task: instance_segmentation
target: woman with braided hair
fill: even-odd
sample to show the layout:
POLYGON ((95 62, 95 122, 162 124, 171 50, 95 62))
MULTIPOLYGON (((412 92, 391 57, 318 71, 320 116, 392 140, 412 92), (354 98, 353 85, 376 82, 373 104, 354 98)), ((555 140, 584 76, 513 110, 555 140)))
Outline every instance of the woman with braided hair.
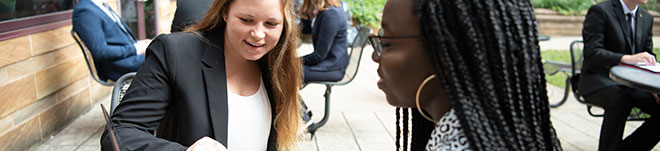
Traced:
POLYGON ((374 48, 373 60, 379 64, 378 73, 381 78, 378 82, 378 87, 384 91, 390 104, 401 108, 397 108, 397 150, 562 150, 550 120, 547 95, 537 38, 536 22, 531 3, 527 0, 388 0, 383 11, 382 29, 377 36, 370 36, 370 41, 374 48))

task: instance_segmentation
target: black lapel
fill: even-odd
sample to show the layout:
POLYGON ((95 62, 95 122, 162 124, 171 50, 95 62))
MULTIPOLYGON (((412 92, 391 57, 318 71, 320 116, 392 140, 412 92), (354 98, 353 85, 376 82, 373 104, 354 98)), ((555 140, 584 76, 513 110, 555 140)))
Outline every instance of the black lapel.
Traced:
POLYGON ((622 6, 620 1, 615 0, 611 0, 612 3, 614 7, 613 8, 620 26, 622 31, 623 31, 625 39, 626 39, 628 46, 630 50, 628 51, 632 51, 632 45, 630 37, 629 25, 627 25, 627 21, 622 7, 626 7, 624 6, 622 6))
POLYGON ((642 31, 643 27, 641 26, 644 22, 644 17, 650 17, 642 15, 641 10, 642 9, 644 9, 640 6, 638 6, 638 9, 636 13, 635 20, 635 48, 636 52, 639 52, 644 51, 641 48, 642 43, 643 39, 641 39, 642 35, 642 31))
POLYGON ((214 137, 213 138, 226 146, 227 142, 228 115, 226 74, 224 52, 223 50, 209 45, 207 45, 204 51, 204 55, 202 59, 204 66, 202 71, 204 76, 208 104, 209 116, 211 120, 214 137))

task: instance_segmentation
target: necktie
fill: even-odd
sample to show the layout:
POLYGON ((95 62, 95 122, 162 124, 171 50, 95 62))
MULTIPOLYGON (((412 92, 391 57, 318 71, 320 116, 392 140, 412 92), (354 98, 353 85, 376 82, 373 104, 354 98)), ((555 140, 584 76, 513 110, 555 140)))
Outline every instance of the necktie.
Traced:
POLYGON ((632 25, 633 17, 634 17, 633 13, 627 13, 627 18, 628 16, 627 22, 629 26, 629 30, 631 42, 632 50, 631 50, 633 55, 634 53, 635 55, 635 42, 636 44, 635 37, 635 33, 633 29, 633 23, 632 25))
POLYGON ((115 13, 114 12, 111 8, 104 3, 103 5, 108 9, 110 13, 113 20, 121 29, 126 35, 130 35, 129 36, 132 41, 135 41, 134 37, 129 33, 127 29, 123 24, 120 17, 115 13))

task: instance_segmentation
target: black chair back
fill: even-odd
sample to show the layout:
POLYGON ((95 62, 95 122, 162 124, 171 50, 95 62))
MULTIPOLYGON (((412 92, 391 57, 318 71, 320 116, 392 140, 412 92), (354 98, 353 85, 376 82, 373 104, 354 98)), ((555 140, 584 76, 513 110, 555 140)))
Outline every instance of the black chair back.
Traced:
POLYGON ((131 72, 121 76, 115 83, 113 87, 111 99, 110 115, 114 114, 114 110, 118 105, 128 89, 134 78, 136 74, 136 72, 131 72))
POLYGON ((581 96, 578 90, 578 84, 580 77, 581 69, 583 65, 584 56, 583 55, 583 50, 584 44, 582 40, 575 40, 570 44, 571 64, 571 76, 569 77, 571 82, 571 90, 572 90, 575 97, 578 101, 582 103, 586 103, 584 99, 581 96))
POLYGON ((71 30, 71 34, 73 38, 76 42, 80 48, 83 54, 83 58, 84 57, 87 64, 87 66, 93 79, 99 83, 105 86, 111 86, 115 83, 114 82, 108 81, 102 81, 98 76, 97 72, 95 68, 94 61, 90 51, 80 39, 76 32, 73 30, 71 30))
POLYGON ((345 72, 344 77, 340 80, 333 84, 336 85, 344 85, 350 83, 355 77, 356 76, 359 69, 360 61, 361 60, 364 48, 366 45, 368 37, 367 34, 368 34, 370 29, 367 27, 361 26, 357 26, 358 33, 356 37, 354 38, 353 42, 349 48, 349 63, 345 72))

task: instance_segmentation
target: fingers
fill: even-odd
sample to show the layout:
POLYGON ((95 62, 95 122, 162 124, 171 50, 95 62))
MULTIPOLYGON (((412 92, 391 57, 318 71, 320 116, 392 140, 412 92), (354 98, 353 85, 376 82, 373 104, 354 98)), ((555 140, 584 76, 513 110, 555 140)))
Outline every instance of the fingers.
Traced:
POLYGON ((654 56, 645 52, 646 53, 645 57, 645 61, 647 61, 647 65, 656 65, 657 62, 656 61, 654 56))
POLYGON ((625 60, 630 62, 631 63, 641 65, 657 65, 657 60, 656 62, 655 56, 652 55, 647 52, 640 52, 630 57, 631 59, 629 60, 625 60))
POLYGON ((660 104, 660 98, 657 93, 652 93, 653 96, 656 102, 656 103, 660 104))

